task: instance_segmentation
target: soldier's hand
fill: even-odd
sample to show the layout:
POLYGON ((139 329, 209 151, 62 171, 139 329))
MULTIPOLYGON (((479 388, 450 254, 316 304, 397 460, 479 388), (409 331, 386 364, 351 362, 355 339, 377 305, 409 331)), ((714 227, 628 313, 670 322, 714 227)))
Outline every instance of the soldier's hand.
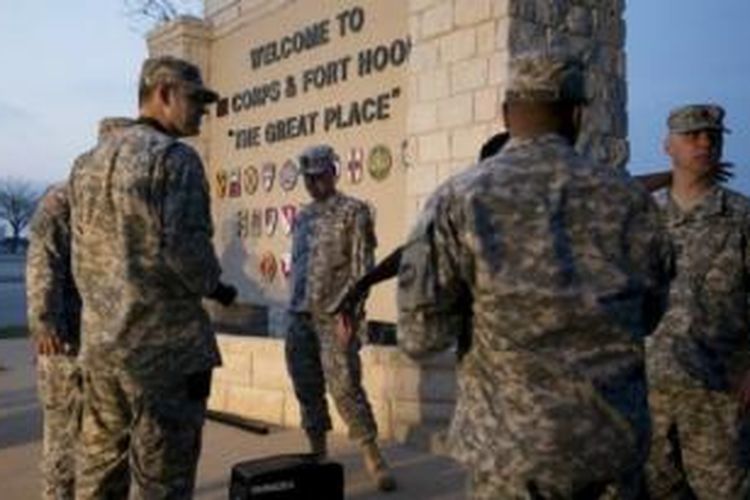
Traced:
POLYGON ((58 337, 53 334, 48 333, 44 333, 37 336, 35 342, 37 355, 42 355, 46 356, 51 355, 58 355, 64 353, 64 347, 62 342, 58 337))
POLYGON ((353 336, 354 328, 354 321, 351 315, 347 313, 341 313, 336 316, 336 328, 335 333, 337 342, 342 349, 347 349, 353 336))
POLYGON ((737 394, 739 403, 739 411, 742 416, 747 416, 750 412, 750 370, 744 374, 742 379, 738 388, 737 394))
POLYGON ((215 300, 225 307, 231 305, 235 301, 237 294, 237 289, 231 285, 227 285, 223 283, 219 282, 215 290, 208 297, 215 300))

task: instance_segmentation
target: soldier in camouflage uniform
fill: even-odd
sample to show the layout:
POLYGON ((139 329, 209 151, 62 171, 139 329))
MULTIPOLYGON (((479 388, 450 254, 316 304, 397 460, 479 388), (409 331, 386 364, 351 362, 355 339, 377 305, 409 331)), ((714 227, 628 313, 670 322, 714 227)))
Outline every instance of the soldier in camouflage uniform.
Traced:
MULTIPOLYGON (((36 347, 38 387, 44 417, 42 455, 42 497, 52 499, 74 499, 75 460, 74 453, 80 421, 80 377, 76 360, 80 344, 80 298, 72 276, 70 249, 70 212, 67 183, 60 183, 52 186, 42 197, 30 225, 30 242, 27 258, 26 282, 29 328, 36 347)), ((108 118, 99 123, 99 141, 132 121, 126 118, 108 118)))
POLYGON ((204 86, 198 68, 177 58, 160 57, 144 61, 139 88, 140 119, 98 144, 90 154, 83 155, 74 165, 70 180, 73 274, 83 301, 81 363, 83 386, 83 411, 76 479, 76 499, 127 499, 132 481, 134 498, 188 498, 192 496, 212 369, 221 361, 209 319, 201 304, 202 297, 212 297, 229 304, 236 292, 219 281, 220 269, 211 240, 212 230, 207 183, 199 154, 177 138, 197 135, 206 105, 218 97, 204 86))
POLYGON ((650 387, 650 401, 654 425, 652 449, 648 465, 649 489, 652 498, 750 499, 750 421, 747 416, 750 405, 750 324, 748 319, 750 256, 750 200, 718 184, 715 170, 721 159, 724 128, 724 110, 714 105, 690 105, 673 110, 668 119, 669 134, 664 145, 672 161, 672 180, 662 207, 668 231, 676 251, 676 278, 671 288, 669 309, 655 333, 647 342, 647 362, 650 387))
POLYGON ((312 452, 322 456, 326 455, 326 433, 332 428, 324 392, 327 385, 339 412, 349 427, 350 437, 361 443, 367 468, 380 490, 393 490, 395 482, 377 445, 377 429, 372 410, 361 382, 360 346, 366 335, 364 299, 354 306, 346 318, 354 323, 343 328, 334 312, 342 297, 353 283, 372 268, 376 243, 370 211, 365 203, 342 194, 335 189, 335 154, 330 146, 314 146, 304 151, 299 158, 306 188, 314 201, 302 209, 295 223, 293 244, 290 310, 291 321, 286 340, 286 355, 287 365, 300 405, 302 424, 309 438, 312 452))
POLYGON ((79 382, 76 358, 79 346, 80 300, 71 274, 69 208, 66 183, 53 185, 42 197, 30 225, 30 242, 27 256, 26 283, 29 329, 36 347, 38 387, 44 418, 41 471, 42 475, 42 497, 46 499, 74 499, 75 464, 74 453, 79 417, 79 382))
POLYGON ((472 337, 471 347, 459 362, 457 404, 449 433, 449 450, 470 469, 470 497, 478 499, 559 499, 638 498, 639 474, 647 454, 650 427, 642 339, 654 328, 663 311, 669 274, 669 244, 662 235, 657 208, 646 191, 623 171, 603 167, 577 154, 572 145, 577 135, 584 94, 582 67, 574 60, 559 54, 526 54, 514 60, 503 113, 512 139, 481 168, 470 169, 446 181, 428 201, 404 251, 399 276, 399 345, 415 359, 449 347, 468 329, 472 337))

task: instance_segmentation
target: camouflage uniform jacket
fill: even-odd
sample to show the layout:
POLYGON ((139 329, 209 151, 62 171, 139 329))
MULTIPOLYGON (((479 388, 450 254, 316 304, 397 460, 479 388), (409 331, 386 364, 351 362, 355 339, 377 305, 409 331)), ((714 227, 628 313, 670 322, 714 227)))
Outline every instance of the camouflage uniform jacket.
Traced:
POLYGON ((658 209, 645 191, 624 172, 597 166, 577 154, 561 136, 549 134, 532 139, 512 139, 501 153, 485 161, 486 168, 470 169, 445 182, 431 198, 404 250, 399 275, 399 345, 415 358, 449 347, 468 328, 473 343, 458 365, 458 399, 448 441, 455 457, 466 463, 513 469, 512 477, 532 477, 541 471, 586 480, 611 477, 646 456, 649 427, 642 338, 653 329, 663 311, 669 274, 669 246, 661 231, 658 209))
POLYGON ((376 240, 369 208, 364 202, 337 192, 324 201, 314 201, 301 210, 295 224, 292 253, 292 268, 290 310, 294 312, 330 313, 350 287, 362 276, 373 267, 376 240))
POLYGON ((750 367, 750 319, 747 314, 750 297, 750 199, 717 185, 697 206, 686 212, 682 211, 670 196, 666 196, 663 211, 676 253, 676 277, 670 291, 669 308, 654 335, 647 344, 649 376, 653 384, 678 384, 688 387, 727 391, 734 388, 739 379, 750 367))
POLYGON ((201 299, 217 287, 220 269, 211 240, 212 230, 209 195, 202 162, 194 149, 159 130, 158 126, 149 122, 138 122, 99 142, 91 152, 76 161, 70 178, 73 270, 84 303, 83 318, 82 364, 91 366, 99 362, 105 367, 121 367, 145 381, 157 374, 181 374, 206 370, 220 363, 217 344, 201 299))
POLYGON ((79 344, 80 319, 81 303, 72 275, 70 248, 70 214, 67 185, 61 184, 50 188, 40 201, 30 225, 30 243, 27 255, 26 270, 26 282, 29 329, 33 336, 44 333, 55 335, 76 352, 79 344))

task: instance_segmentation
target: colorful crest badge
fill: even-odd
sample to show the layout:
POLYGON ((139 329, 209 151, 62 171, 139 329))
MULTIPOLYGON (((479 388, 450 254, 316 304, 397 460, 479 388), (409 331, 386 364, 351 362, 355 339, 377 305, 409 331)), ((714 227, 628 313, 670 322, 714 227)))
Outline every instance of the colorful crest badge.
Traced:
POLYGON ((227 172, 223 170, 216 171, 216 184, 217 196, 222 199, 226 197, 227 194, 228 180, 227 172))
POLYGON ((280 255, 279 260, 281 272, 284 277, 287 278, 291 275, 291 252, 285 252, 280 255))
POLYGON ((269 250, 262 255, 259 264, 259 270, 262 277, 266 282, 273 282, 277 272, 278 268, 277 261, 273 254, 269 250))
POLYGON ((278 222, 278 212, 277 208, 273 207, 265 208, 264 217, 264 221, 265 231, 268 236, 271 236, 275 233, 278 222))
POLYGON ((237 218, 236 233, 238 238, 243 239, 247 237, 249 232, 249 225, 250 219, 249 214, 249 210, 245 209, 237 211, 237 218))
POLYGON ((350 151, 347 163, 347 169, 350 181, 353 184, 358 184, 362 179, 364 171, 364 149, 360 147, 353 147, 350 151))
POLYGON ((276 174, 276 164, 270 162, 263 165, 261 169, 261 178, 263 189, 268 192, 272 189, 276 174))
POLYGON ((263 230, 263 212, 259 209, 253 209, 251 214, 250 225, 250 232, 251 236, 256 237, 261 237, 263 230))
POLYGON ((281 207, 282 219, 283 230, 285 235, 289 235, 292 233, 294 226, 294 222, 296 218, 297 207, 293 205, 285 205, 281 207))
POLYGON ((242 192, 241 178, 240 169, 235 169, 230 172, 229 177, 229 181, 228 194, 230 198, 235 198, 241 196, 242 192))
POLYGON ((283 165, 279 173, 279 183, 284 191, 290 191, 295 188, 298 180, 299 172, 297 165, 293 160, 289 159, 283 165))
POLYGON ((387 146, 380 144, 371 149, 368 160, 368 170, 373 179, 380 181, 384 180, 389 176, 393 162, 392 154, 390 150, 387 146))
POLYGON ((243 181, 244 191, 246 195, 253 195, 257 190, 259 182, 259 177, 257 169, 253 165, 245 167, 243 171, 243 181))

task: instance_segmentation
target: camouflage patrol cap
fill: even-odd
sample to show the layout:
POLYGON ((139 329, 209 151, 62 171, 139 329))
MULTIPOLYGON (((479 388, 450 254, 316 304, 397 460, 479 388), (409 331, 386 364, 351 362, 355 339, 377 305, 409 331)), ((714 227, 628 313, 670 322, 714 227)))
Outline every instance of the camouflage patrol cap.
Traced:
POLYGON ((302 152, 299 156, 299 163, 302 174, 307 175, 315 175, 323 173, 329 169, 334 169, 338 158, 333 148, 328 145, 322 144, 309 147, 302 152))
POLYGON ((159 56, 146 59, 142 65, 139 88, 142 90, 146 88, 151 88, 158 83, 180 83, 192 88, 193 92, 206 103, 216 102, 219 98, 219 94, 205 86, 199 68, 195 65, 185 60, 170 56, 159 56))
POLYGON ((573 56, 558 52, 528 52, 513 59, 510 64, 510 80, 505 96, 507 102, 561 102, 584 103, 586 99, 583 65, 581 61, 573 56))
POLYGON ((725 111, 721 106, 710 104, 696 104, 679 107, 674 109, 670 112, 667 122, 670 133, 686 133, 701 130, 713 130, 730 133, 730 130, 723 126, 723 119, 725 115, 725 111))

